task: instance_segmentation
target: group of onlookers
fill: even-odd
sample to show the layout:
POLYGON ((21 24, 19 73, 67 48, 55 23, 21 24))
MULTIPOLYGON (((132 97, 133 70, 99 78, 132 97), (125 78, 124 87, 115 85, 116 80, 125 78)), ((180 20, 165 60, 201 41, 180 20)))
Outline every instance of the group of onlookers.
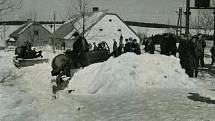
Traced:
POLYGON ((124 53, 128 52, 132 52, 138 55, 142 53, 141 52, 140 46, 136 39, 128 38, 130 39, 125 39, 125 44, 124 44, 120 42, 119 41, 119 46, 117 46, 117 43, 115 39, 113 41, 113 53, 114 57, 116 57, 124 53))
MULTIPOLYGON (((161 54, 169 56, 170 55, 176 56, 177 51, 178 52, 180 60, 181 67, 184 68, 186 73, 191 77, 197 77, 198 73, 198 69, 199 65, 203 67, 205 66, 204 59, 204 50, 206 46, 206 41, 205 36, 201 35, 203 34, 198 34, 194 36, 186 35, 181 36, 183 37, 174 36, 176 35, 170 33, 166 33, 159 37, 160 51, 161 54), (179 42, 179 44, 178 49, 176 43, 179 42)), ((125 43, 123 43, 123 39, 122 34, 119 39, 118 44, 116 40, 117 39, 113 39, 113 50, 111 54, 115 57, 117 57, 122 54, 128 52, 132 52, 137 54, 137 55, 141 54, 141 51, 140 46, 136 39, 128 38, 125 39, 125 43)), ((154 38, 148 38, 145 42, 145 52, 147 52, 151 54, 154 54, 155 48, 155 44, 156 42, 152 39, 154 38)), ((97 46, 95 42, 93 44, 93 50, 101 50, 108 49, 105 47, 105 43, 99 43, 97 46)), ((211 64, 215 63, 215 44, 211 49, 212 60, 211 64)), ((89 44, 85 44, 87 49, 89 44)), ((77 46, 78 47, 73 46, 75 51, 75 48, 80 48, 77 46)), ((79 35, 77 37, 80 39, 79 35)), ((77 45, 81 45, 82 44, 78 44, 77 45)), ((76 44, 75 42, 74 45, 76 45, 76 44)), ((83 39, 84 40, 86 41, 87 40, 83 39)), ((82 42, 80 41, 79 41, 77 42, 82 42)))
MULTIPOLYGON (((202 34, 198 34, 193 36, 189 35, 183 35, 180 37, 170 33, 166 33, 164 34, 159 36, 158 38, 158 42, 151 37, 146 39, 144 45, 145 43, 145 49, 144 47, 145 52, 152 54, 154 54, 155 49, 155 45, 156 43, 160 45, 160 53, 167 56, 172 55, 176 56, 177 51, 178 52, 180 60, 180 65, 181 63, 182 68, 184 68, 187 74, 191 77, 197 77, 198 73, 198 70, 199 66, 203 67, 205 66, 204 57, 204 50, 206 46, 206 39, 204 35, 202 34), (176 43, 178 42, 179 44, 178 49, 176 43)), ((211 64, 213 65, 215 61, 215 45, 213 45, 210 51, 211 51, 211 56, 212 60, 211 64)))

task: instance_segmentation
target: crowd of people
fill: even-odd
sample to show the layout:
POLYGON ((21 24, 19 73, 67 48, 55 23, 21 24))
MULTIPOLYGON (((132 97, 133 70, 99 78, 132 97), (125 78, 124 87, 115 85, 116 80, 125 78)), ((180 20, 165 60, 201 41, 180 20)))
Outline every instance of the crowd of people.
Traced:
MULTIPOLYGON (((177 51, 179 53, 180 63, 182 67, 190 77, 197 77, 198 73, 198 70, 199 66, 205 67, 204 56, 204 50, 206 46, 206 42, 204 37, 202 34, 198 34, 194 36, 185 35, 180 38, 178 38, 172 34, 167 33, 162 35, 159 41, 160 42, 160 46, 161 54, 169 56, 170 55, 176 56, 177 51), (177 49, 176 43, 179 42, 179 46, 177 49)), ((117 40, 113 38, 113 50, 111 54, 115 57, 117 57, 124 53, 128 52, 132 52, 137 54, 137 55, 141 54, 141 51, 140 46, 136 39, 128 38, 125 39, 125 43, 123 43, 123 39, 122 34, 117 42, 117 40)), ((90 50, 88 42, 81 36, 77 33, 76 32, 73 36, 77 39, 73 45, 73 51, 76 53, 77 59, 85 52, 90 50), (82 43, 84 42, 85 44, 82 43), (82 46, 85 45, 87 46, 82 46), (82 48, 84 49, 79 49, 82 48)), ((148 38, 145 42, 145 52, 147 52, 151 54, 154 54, 155 48, 155 43, 152 38, 148 38)), ((93 49, 94 51, 107 49, 104 43, 100 43, 96 44, 97 43, 93 42, 93 49)), ((212 57, 211 55, 212 60, 211 64, 215 63, 215 47, 214 45, 211 49, 212 57)))
POLYGON ((115 39, 113 39, 113 53, 114 57, 116 57, 124 53, 128 52, 132 52, 138 55, 141 54, 141 51, 139 43, 138 44, 136 39, 128 38, 130 39, 125 39, 125 44, 124 44, 121 42, 119 42, 119 46, 118 47, 117 43, 115 39))
MULTIPOLYGON (((193 36, 189 35, 184 35, 180 38, 176 36, 173 34, 166 33, 164 34, 159 36, 158 38, 160 46, 160 53, 167 56, 172 55, 176 56, 177 51, 178 52, 180 60, 180 65, 181 63, 182 68, 184 68, 187 74, 191 77, 197 77, 198 75, 199 66, 203 67, 205 66, 204 57, 205 52, 204 50, 206 46, 206 39, 204 35, 202 34, 201 33, 193 36), (179 42, 179 44, 178 49, 176 43, 179 42)), ((145 52, 152 54, 154 54, 156 40, 153 40, 153 37, 146 39, 144 45, 145 43, 145 49, 144 47, 145 52)), ((213 46, 210 51, 211 51, 211 58, 212 60, 210 64, 213 65, 215 61, 215 45, 213 45, 213 46)))

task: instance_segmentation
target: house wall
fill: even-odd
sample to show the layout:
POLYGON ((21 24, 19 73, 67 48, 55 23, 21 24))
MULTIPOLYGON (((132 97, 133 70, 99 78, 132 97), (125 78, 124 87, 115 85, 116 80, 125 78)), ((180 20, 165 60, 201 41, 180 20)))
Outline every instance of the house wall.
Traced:
POLYGON ((92 44, 94 42, 98 43, 102 41, 106 41, 112 51, 113 43, 113 39, 117 39, 116 40, 119 45, 119 40, 121 33, 123 37, 123 43, 125 43, 125 39, 128 38, 137 39, 137 42, 141 42, 140 41, 136 34, 126 26, 124 22, 117 16, 113 14, 107 14, 97 23, 90 29, 88 33, 86 33, 86 38, 88 41, 88 42, 92 44))
POLYGON ((18 38, 17 41, 17 46, 23 45, 25 41, 30 41, 32 44, 32 46, 39 46, 48 45, 46 44, 51 45, 51 39, 47 38, 49 37, 51 33, 44 28, 40 25, 33 25, 29 27, 24 31, 22 33, 18 38), (37 33, 38 31, 38 35, 37 33), (33 39, 33 43, 32 41, 33 39))

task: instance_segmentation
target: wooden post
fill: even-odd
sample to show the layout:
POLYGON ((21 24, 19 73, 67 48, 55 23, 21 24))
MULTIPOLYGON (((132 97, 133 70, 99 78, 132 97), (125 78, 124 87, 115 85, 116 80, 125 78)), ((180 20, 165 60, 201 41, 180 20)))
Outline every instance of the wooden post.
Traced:
POLYGON ((53 34, 54 32, 53 37, 53 53, 55 53, 55 38, 56 40, 55 35, 55 21, 56 17, 55 12, 54 10, 54 30, 53 34))
POLYGON ((3 29, 4 35, 3 34, 4 40, 4 47, 6 48, 7 47, 6 40, 6 30, 5 26, 6 28, 6 23, 4 21, 4 28, 3 26, 4 31, 3 29))
POLYGON ((179 28, 180 31, 179 32, 181 37, 182 29, 182 8, 179 8, 179 14, 180 18, 179 23, 180 30, 179 28))
POLYGON ((180 6, 178 15, 177 30, 176 30, 176 35, 178 35, 178 31, 179 31, 179 35, 181 35, 181 32, 182 32, 182 8, 180 6), (179 30, 178 30, 179 29, 179 30))
POLYGON ((190 0, 187 0, 186 3, 186 25, 185 34, 188 35, 189 33, 189 22, 190 8, 190 0))
POLYGON ((215 8, 213 13, 214 15, 214 37, 213 40, 214 38, 213 44, 215 47, 215 8))

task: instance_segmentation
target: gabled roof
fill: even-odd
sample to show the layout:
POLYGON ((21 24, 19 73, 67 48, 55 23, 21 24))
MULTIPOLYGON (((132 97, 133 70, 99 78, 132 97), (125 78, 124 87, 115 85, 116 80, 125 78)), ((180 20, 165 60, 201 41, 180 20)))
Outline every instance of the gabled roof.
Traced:
POLYGON ((118 15, 114 13, 106 13, 109 15, 114 15, 118 17, 130 30, 139 38, 139 37, 135 31, 129 26, 124 22, 126 21, 122 21, 124 20, 118 15))
MULTIPOLYGON (((61 39, 71 39, 72 34, 77 31, 79 31, 79 33, 82 33, 82 25, 80 24, 82 21, 82 17, 79 15, 74 15, 70 20, 66 22, 55 31, 52 35, 52 38, 55 33, 55 37, 61 39)), ((121 19, 123 18, 120 18, 117 14, 111 13, 107 13, 107 10, 103 10, 105 11, 92 12, 87 14, 85 18, 85 27, 86 31, 84 32, 87 32, 89 30, 95 25, 106 15, 113 15, 120 19, 127 27, 129 29, 138 37, 136 33, 121 19)))
POLYGON ((28 22, 22 25, 8 36, 12 38, 17 38, 25 31, 32 25, 37 25, 38 27, 38 25, 42 27, 50 33, 48 30, 39 23, 37 22, 28 22))
MULTIPOLYGON (((74 15, 70 20, 66 22, 57 29, 51 36, 53 38, 54 35, 57 38, 65 39, 69 39, 71 37, 72 33, 76 32, 74 31, 79 31, 79 33, 82 33, 81 28, 82 28, 81 23, 83 20, 81 15, 74 15)), ((91 27, 102 18, 105 14, 107 10, 103 10, 105 11, 91 12, 87 13, 85 16, 85 21, 86 25, 85 26, 86 30, 87 30, 91 27)))

